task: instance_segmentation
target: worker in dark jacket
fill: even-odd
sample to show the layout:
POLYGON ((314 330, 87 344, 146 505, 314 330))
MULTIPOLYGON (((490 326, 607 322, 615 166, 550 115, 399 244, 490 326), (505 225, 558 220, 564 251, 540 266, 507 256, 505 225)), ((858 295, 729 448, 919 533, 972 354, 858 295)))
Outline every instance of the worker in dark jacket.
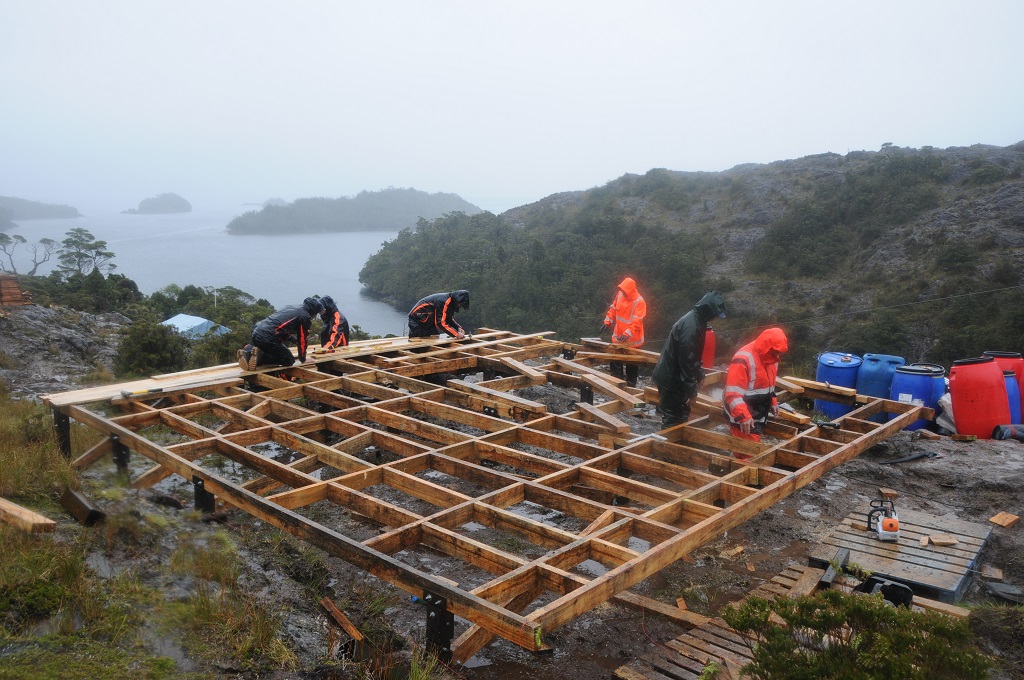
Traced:
POLYGON ((277 311, 254 326, 252 334, 252 343, 237 353, 239 364, 244 370, 253 370, 257 367, 267 365, 290 366, 297 361, 302 362, 306 361, 306 351, 308 344, 308 335, 313 317, 323 311, 323 305, 317 297, 307 297, 301 306, 290 306, 277 311), (294 337, 297 341, 298 355, 297 360, 285 343, 294 337))
POLYGON ((321 350, 332 350, 347 346, 349 342, 350 331, 349 324, 345 316, 341 313, 333 299, 329 296, 325 296, 319 299, 324 308, 320 315, 324 325, 320 334, 321 350))
POLYGON ((459 338, 465 337, 465 332, 455 319, 454 314, 461 309, 469 309, 469 292, 465 290, 459 290, 452 292, 438 293, 424 297, 416 303, 409 313, 409 337, 427 337, 444 333, 452 337, 459 338))
POLYGON ((662 416, 662 429, 685 422, 689 417, 691 409, 704 378, 702 359, 707 324, 712 318, 725 316, 725 305, 723 296, 716 291, 710 291, 674 324, 665 342, 652 376, 659 389, 658 411, 662 416))

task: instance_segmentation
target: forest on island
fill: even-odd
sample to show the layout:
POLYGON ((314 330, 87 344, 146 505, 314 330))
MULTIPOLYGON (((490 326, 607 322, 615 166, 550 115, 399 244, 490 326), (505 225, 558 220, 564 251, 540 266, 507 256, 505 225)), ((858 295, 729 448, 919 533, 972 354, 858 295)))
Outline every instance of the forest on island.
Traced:
POLYGON ((234 234, 276 234, 357 231, 395 231, 414 226, 419 218, 433 219, 451 212, 478 213, 480 209, 453 193, 428 193, 409 188, 389 188, 378 191, 363 191, 353 197, 327 198, 301 198, 285 205, 268 204, 258 211, 249 211, 231 220, 227 227, 228 232, 234 234))

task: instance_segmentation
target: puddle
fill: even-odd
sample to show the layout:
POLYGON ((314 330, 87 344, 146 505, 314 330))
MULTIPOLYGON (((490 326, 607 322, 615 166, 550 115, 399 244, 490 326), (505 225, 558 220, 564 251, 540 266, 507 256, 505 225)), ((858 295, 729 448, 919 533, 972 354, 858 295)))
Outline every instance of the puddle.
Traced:
POLYGON ((821 516, 821 512, 817 505, 810 504, 804 504, 797 510, 797 514, 802 518, 807 519, 816 519, 821 516))
POLYGON ((649 550, 651 546, 651 543, 643 539, 638 538, 632 535, 627 542, 627 547, 632 550, 639 553, 643 553, 649 550))
POLYGON ((596 561, 588 558, 574 567, 581 572, 596 577, 600 576, 608 571, 607 567, 596 561))

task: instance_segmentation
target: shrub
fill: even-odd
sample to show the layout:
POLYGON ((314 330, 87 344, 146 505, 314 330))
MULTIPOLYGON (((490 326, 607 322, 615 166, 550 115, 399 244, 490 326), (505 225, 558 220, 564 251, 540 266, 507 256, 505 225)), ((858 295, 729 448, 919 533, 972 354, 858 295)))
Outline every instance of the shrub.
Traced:
POLYGON ((180 371, 185 367, 188 345, 188 341, 169 327, 150 322, 141 321, 133 324, 119 346, 114 363, 115 371, 119 377, 138 376, 146 376, 158 373, 167 373, 180 371))
POLYGON ((738 608, 729 607, 722 617, 737 631, 753 635, 758 643, 752 644, 753 660, 743 671, 752 678, 816 678, 853 679, 884 678, 888 679, 985 678, 993 661, 977 649, 968 621, 933 612, 916 612, 886 604, 881 596, 852 595, 829 589, 814 596, 768 600, 751 597, 738 608), (769 620, 774 613, 786 623, 785 628, 769 620))

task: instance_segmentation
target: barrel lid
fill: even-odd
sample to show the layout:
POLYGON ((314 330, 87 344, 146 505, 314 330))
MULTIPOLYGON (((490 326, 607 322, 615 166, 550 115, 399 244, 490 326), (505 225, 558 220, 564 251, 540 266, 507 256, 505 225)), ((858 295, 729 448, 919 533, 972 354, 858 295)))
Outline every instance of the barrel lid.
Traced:
POLYGON ((944 376, 944 370, 941 366, 935 365, 906 365, 896 367, 895 372, 902 374, 922 375, 931 376, 944 376))
POLYGON ((824 352, 818 356, 819 363, 830 365, 845 365, 854 366, 861 364, 861 358, 853 354, 836 352, 824 352))
POLYGON ((1020 352, 1002 351, 993 351, 984 351, 982 354, 983 357, 1016 358, 1022 358, 1022 354, 1020 352))
POLYGON ((925 367, 936 369, 944 374, 945 374, 945 369, 942 365, 938 364, 923 362, 915 362, 910 365, 914 366, 925 367))
POLYGON ((867 353, 863 355, 863 359, 865 362, 870 361, 897 363, 901 365, 905 363, 904 357, 893 355, 883 354, 867 353))
POLYGON ((952 365, 958 366, 978 364, 992 362, 994 362, 994 358, 990 356, 984 356, 982 357, 954 360, 952 365))

